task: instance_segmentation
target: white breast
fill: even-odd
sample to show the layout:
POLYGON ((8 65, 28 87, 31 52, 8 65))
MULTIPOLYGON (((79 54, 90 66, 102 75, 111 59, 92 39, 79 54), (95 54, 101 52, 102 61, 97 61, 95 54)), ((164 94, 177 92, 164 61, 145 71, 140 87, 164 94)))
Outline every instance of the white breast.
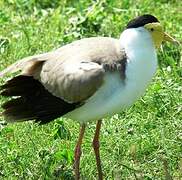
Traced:
POLYGON ((138 29, 133 29, 125 30, 122 34, 120 38, 121 43, 124 47, 128 58, 127 62, 126 71, 126 78, 124 82, 122 81, 118 72, 110 73, 108 72, 105 76, 105 82, 101 88, 90 98, 88 100, 84 105, 77 109, 65 115, 67 117, 76 120, 80 122, 85 122, 89 121, 96 120, 112 115, 121 111, 121 110, 129 107, 144 93, 147 86, 151 80, 156 70, 157 66, 157 59, 155 49, 150 35, 145 29, 141 28, 136 28, 138 29))

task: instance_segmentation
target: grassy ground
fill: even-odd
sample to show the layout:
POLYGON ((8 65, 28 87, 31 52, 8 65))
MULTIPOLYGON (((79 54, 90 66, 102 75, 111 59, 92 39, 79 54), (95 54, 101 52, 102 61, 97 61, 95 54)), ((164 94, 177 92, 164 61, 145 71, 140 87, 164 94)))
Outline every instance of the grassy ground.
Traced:
MULTIPOLYGON (((166 43, 163 53, 159 51, 159 68, 157 73, 146 93, 135 105, 128 110, 105 120, 103 124, 101 138, 101 154, 105 179, 144 179, 148 180, 152 179, 174 179, 178 180, 182 179, 182 104, 182 95, 180 58, 180 47, 175 47, 166 43)), ((159 18, 167 31, 179 40, 181 40, 182 25, 181 27, 182 17, 180 7, 182 7, 182 1, 169 0, 102 0, 98 2, 90 0, 83 0, 79 1, 73 0, 57 0, 53 1, 49 0, 32 0, 28 1, 22 0, 0 0, 0 57, 1 61, 0 66, 1 70, 17 60, 26 56, 51 50, 72 41, 80 38, 100 35, 105 36, 119 37, 120 34, 128 20, 138 15, 145 13, 149 13, 153 14, 159 18)), ((39 126, 30 122, 10 125, 3 125, 4 118, 1 118, 0 125, 0 179, 73 179, 72 165, 73 157, 73 151, 79 129, 79 125, 70 120, 63 119, 61 118, 45 126, 39 126)), ((96 170, 95 161, 91 145, 95 124, 88 125, 83 147, 83 155, 81 161, 81 170, 83 179, 96 179, 96 170)), ((2 103, 6 100, 1 98, 0 103, 2 103)), ((0 80, 1 84, 5 79, 0 80)))

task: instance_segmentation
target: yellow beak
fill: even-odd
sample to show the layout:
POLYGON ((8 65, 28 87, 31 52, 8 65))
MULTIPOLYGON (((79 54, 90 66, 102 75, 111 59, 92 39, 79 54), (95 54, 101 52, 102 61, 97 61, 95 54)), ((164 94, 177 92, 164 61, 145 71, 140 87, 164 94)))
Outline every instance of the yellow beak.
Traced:
POLYGON ((168 34, 166 33, 164 33, 164 39, 162 40, 167 41, 173 43, 177 45, 180 45, 180 42, 175 39, 168 34))

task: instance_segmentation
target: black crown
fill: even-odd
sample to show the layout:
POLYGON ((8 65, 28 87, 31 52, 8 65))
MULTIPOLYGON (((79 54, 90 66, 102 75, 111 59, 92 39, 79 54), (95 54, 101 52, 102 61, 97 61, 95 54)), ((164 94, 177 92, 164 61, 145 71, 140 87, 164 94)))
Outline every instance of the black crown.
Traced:
POLYGON ((135 18, 130 21, 129 22, 126 27, 126 29, 132 28, 136 28, 144 26, 146 24, 155 22, 159 22, 157 18, 149 14, 146 14, 135 18))

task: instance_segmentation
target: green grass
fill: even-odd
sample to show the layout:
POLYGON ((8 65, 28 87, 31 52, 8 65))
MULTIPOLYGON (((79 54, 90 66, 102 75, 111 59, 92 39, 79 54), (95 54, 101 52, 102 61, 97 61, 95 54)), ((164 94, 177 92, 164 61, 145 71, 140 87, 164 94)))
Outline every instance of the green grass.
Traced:
MULTIPOLYGON (((128 110, 112 117, 104 120, 101 132, 101 150, 102 162, 105 179, 143 179, 147 180, 154 179, 170 179, 170 177, 176 180, 182 179, 182 97, 180 53, 180 47, 176 47, 166 43, 164 46, 164 52, 159 51, 159 68, 145 95, 133 106, 128 110)), ((181 11, 182 1, 169 0, 102 0, 98 2, 89 0, 83 0, 79 1, 73 0, 57 0, 53 1, 49 0, 32 0, 28 1, 22 0, 0 0, 0 70, 19 59, 34 54, 48 51, 77 39, 94 36, 106 36, 119 37, 121 32, 129 19, 144 13, 150 13, 158 17, 164 26, 167 32, 180 40, 182 36, 182 28, 181 24, 182 20, 181 11)), ((4 118, 1 118, 0 129, 0 179, 67 179, 73 179, 72 163, 73 159, 73 151, 79 131, 79 125, 73 121, 61 118, 45 126, 39 126, 31 122, 15 124, 3 125, 4 118)), ((82 159, 81 160, 81 171, 83 179, 96 179, 96 166, 93 151, 91 147, 91 143, 95 126, 95 122, 88 125, 86 134, 84 139, 82 159)), ((0 102, 2 104, 6 100, 1 97, 0 102)), ((2 84, 6 79, 1 79, 2 84)))

